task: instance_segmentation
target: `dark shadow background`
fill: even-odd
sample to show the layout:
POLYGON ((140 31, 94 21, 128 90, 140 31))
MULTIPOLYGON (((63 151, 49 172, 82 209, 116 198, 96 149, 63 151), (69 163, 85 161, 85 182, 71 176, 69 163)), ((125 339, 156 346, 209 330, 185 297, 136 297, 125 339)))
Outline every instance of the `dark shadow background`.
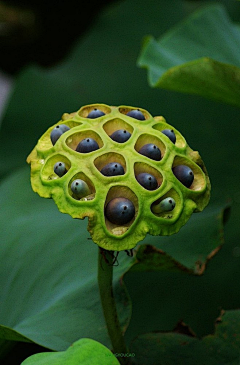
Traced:
POLYGON ((92 0, 84 1, 68 0, 58 1, 22 0, 11 0, 9 1, 0 1, 0 55, 0 69, 8 73, 13 74, 17 73, 25 65, 35 62, 44 67, 50 67, 62 60, 71 48, 74 42, 85 34, 87 30, 91 27, 97 16, 105 7, 111 3, 116 3, 118 0, 106 0, 97 2, 92 0))

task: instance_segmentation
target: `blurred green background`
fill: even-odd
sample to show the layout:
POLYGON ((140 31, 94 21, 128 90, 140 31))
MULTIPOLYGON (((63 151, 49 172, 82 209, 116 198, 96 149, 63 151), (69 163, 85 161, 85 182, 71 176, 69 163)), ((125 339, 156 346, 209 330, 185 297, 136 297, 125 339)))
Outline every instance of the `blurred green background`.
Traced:
MULTIPOLYGON (((144 37, 150 34, 157 38, 199 7, 211 3, 223 4, 232 20, 238 23, 240 19, 240 2, 233 0, 227 1, 184 1, 180 0, 166 1, 120 0, 101 2, 95 7, 93 2, 59 2, 14 1, 0 2, 0 69, 13 80, 13 88, 2 116, 0 134, 0 175, 3 182, 16 172, 24 175, 29 170, 25 162, 27 156, 45 130, 59 120, 63 112, 72 112, 89 103, 104 103, 112 105, 130 105, 147 109, 153 115, 162 115, 183 134, 191 148, 199 151, 208 170, 212 186, 212 196, 208 210, 231 202, 231 216, 225 228, 225 243, 220 251, 210 262, 203 276, 196 277, 157 272, 137 273, 128 273, 124 278, 133 303, 133 314, 126 336, 129 341, 139 334, 156 330, 171 331, 180 319, 189 324, 199 337, 214 331, 214 321, 222 309, 232 309, 240 307, 239 281, 240 277, 240 201, 239 142, 240 128, 238 108, 208 100, 196 96, 152 88, 148 85, 146 71, 137 67, 136 63, 144 37), (15 18, 9 23, 6 9, 11 6, 18 13, 22 11, 24 15, 15 18)), ((11 223, 11 218, 1 222, 2 229, 11 223)), ((166 250, 168 238, 161 237, 159 242, 163 244, 166 250)), ((14 203, 17 210, 22 201, 16 199, 14 203)), ((151 235, 144 242, 151 244, 151 235)), ((13 188, 9 186, 9 200, 13 188)), ((194 249, 194 235, 187 239, 192 240, 194 249)), ((173 237, 178 242, 178 234, 173 237)), ((26 189, 30 191, 30 184, 26 189)))

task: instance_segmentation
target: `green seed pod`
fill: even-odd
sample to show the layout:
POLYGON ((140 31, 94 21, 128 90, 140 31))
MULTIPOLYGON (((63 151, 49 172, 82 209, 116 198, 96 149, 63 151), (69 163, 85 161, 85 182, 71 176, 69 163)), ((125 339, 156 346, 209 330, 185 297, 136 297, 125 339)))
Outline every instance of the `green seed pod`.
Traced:
POLYGON ((176 233, 187 221, 193 212, 202 211, 209 202, 210 194, 210 183, 205 166, 198 153, 190 148, 182 135, 162 117, 153 117, 144 109, 125 106, 115 107, 102 104, 91 104, 80 108, 77 112, 63 115, 62 120, 47 130, 26 160, 31 166, 31 182, 33 190, 43 197, 53 198, 61 212, 70 214, 74 218, 84 219, 87 215, 89 219, 88 229, 94 242, 106 250, 118 251, 131 249, 148 234, 155 235, 170 235, 176 233), (80 142, 86 138, 94 140, 99 148, 86 153, 79 153, 76 149, 80 142), (100 172, 105 166, 112 163, 120 164, 124 170, 124 174, 106 176, 100 172), (161 152, 161 159, 153 159, 141 153, 143 146, 156 146, 161 152), (56 144, 51 142, 51 131, 60 123, 70 128, 61 135, 56 144), (138 182, 137 177, 142 176, 146 179, 150 174, 156 182, 156 189, 148 189, 138 182), (130 138, 122 143, 111 138, 114 132, 124 130, 130 134, 130 138), (66 165, 66 173, 60 177, 53 173, 54 166, 59 160, 66 165), (174 132, 176 139, 175 144, 162 131, 167 129, 174 132), (82 180, 82 194, 73 189, 73 183, 82 180), (141 112, 144 117, 137 119, 128 114, 132 110, 141 112), (98 110, 102 117, 91 118, 87 117, 91 112, 98 110), (191 183, 184 183, 187 176, 187 171, 191 171, 193 179, 191 183), (176 203, 171 210, 169 199, 176 203), (184 166, 177 174, 178 166, 184 166))

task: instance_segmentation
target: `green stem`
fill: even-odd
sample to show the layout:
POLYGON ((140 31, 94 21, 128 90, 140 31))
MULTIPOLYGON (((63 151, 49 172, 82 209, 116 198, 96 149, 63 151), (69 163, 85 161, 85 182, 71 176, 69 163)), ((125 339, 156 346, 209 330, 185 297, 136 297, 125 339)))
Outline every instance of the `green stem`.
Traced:
MULTIPOLYGON (((113 257, 112 252, 106 251, 99 248, 98 261, 98 283, 100 294, 101 301, 106 324, 109 336, 112 344, 113 352, 119 354, 126 354, 128 351, 124 339, 119 321, 117 313, 116 305, 113 293, 112 281, 113 275, 113 257)), ((129 364, 129 358, 125 357, 117 357, 118 361, 123 365, 129 364)))

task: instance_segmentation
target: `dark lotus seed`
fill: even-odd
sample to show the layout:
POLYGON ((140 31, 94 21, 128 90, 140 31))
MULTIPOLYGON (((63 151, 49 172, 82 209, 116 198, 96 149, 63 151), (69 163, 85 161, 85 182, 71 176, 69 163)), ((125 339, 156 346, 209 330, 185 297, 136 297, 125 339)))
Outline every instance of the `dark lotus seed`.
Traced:
POLYGON ((55 144, 60 137, 63 133, 61 129, 60 128, 56 128, 56 126, 52 131, 50 135, 50 138, 53 145, 55 145, 55 144))
POLYGON ((70 129, 69 127, 63 124, 59 125, 57 125, 52 131, 50 135, 50 139, 51 139, 53 145, 55 145, 55 144, 59 138, 60 138, 62 134, 66 132, 66 131, 70 129))
POLYGON ((129 222, 134 218, 135 212, 135 208, 133 204, 129 199, 120 197, 119 198, 115 198, 110 201, 107 205, 105 209, 105 215, 108 220, 112 223, 117 225, 121 225, 125 224, 129 222))
POLYGON ((129 111, 126 115, 133 118, 140 120, 145 120, 145 118, 143 114, 139 109, 137 109, 129 111))
POLYGON ((111 162, 113 163, 109 163, 102 168, 100 172, 104 175, 106 176, 110 176, 123 175, 124 173, 124 169, 121 164, 116 162, 111 162))
POLYGON ((172 171, 176 177, 182 184, 188 188, 190 187, 194 179, 194 175, 193 172, 188 166, 184 165, 180 165, 173 167, 172 171))
POLYGON ((112 133, 110 136, 111 139, 117 142, 122 143, 126 142, 131 136, 131 135, 128 131, 124 130, 120 129, 122 130, 118 130, 112 133))
POLYGON ((65 164, 62 162, 57 162, 56 164, 55 162, 54 168, 54 172, 60 177, 61 177, 67 172, 65 164))
POLYGON ((100 110, 96 108, 94 109, 88 114, 87 118, 94 119, 102 116, 106 114, 100 110))
POLYGON ((162 133, 166 135, 172 142, 173 143, 175 144, 176 140, 176 136, 173 130, 167 129, 163 130, 162 129, 162 133))
POLYGON ((59 125, 55 127, 58 128, 59 127, 62 131, 64 133, 69 130, 71 129, 67 126, 68 125, 62 124, 59 125))
POLYGON ((88 153, 96 150, 99 149, 99 145, 98 144, 94 139, 90 138, 85 138, 79 143, 76 149, 77 152, 84 153, 88 153))
POLYGON ((71 184, 71 189, 74 194, 79 198, 81 198, 90 194, 91 193, 89 188, 86 182, 80 179, 75 179, 71 184))
POLYGON ((161 152, 159 148, 155 145, 151 143, 150 143, 141 147, 139 151, 138 152, 143 155, 149 158, 157 161, 161 160, 161 152))
POLYGON ((158 183, 155 177, 152 175, 148 173, 141 173, 137 175, 136 178, 140 185, 142 185, 145 189, 149 190, 153 190, 157 189, 158 185, 158 183))

